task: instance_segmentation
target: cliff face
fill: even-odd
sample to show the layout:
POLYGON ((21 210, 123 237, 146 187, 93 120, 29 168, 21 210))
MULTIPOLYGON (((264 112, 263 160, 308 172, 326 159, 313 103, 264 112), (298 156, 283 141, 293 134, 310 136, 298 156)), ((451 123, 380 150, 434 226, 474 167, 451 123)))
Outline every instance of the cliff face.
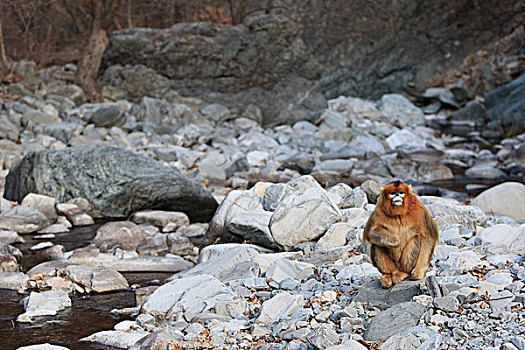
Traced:
MULTIPOLYGON (((198 96, 211 102, 219 102, 242 111, 255 106, 262 111, 262 124, 273 125, 309 118, 324 106, 326 99, 344 95, 377 98, 386 93, 399 92, 415 95, 422 92, 431 79, 455 67, 470 54, 514 31, 523 23, 522 3, 516 0, 490 1, 426 1, 400 0, 388 5, 367 1, 348 2, 344 1, 325 2, 313 0, 286 5, 269 14, 261 13, 250 14, 240 26, 199 23, 182 23, 165 30, 137 28, 114 32, 105 53, 101 71, 101 80, 106 84, 111 84, 111 79, 103 74, 111 65, 144 65, 169 78, 173 89, 186 96, 198 96)), ((508 54, 517 54, 524 42, 517 39, 518 47, 507 48, 508 54)))
POLYGON ((313 106, 306 105, 296 93, 314 90, 314 84, 321 76, 322 68, 299 36, 296 24, 284 16, 274 15, 261 15, 252 17, 245 24, 236 26, 202 23, 182 23, 165 30, 159 29, 132 29, 116 32, 112 35, 103 60, 103 70, 114 64, 127 65, 143 65, 154 69, 162 75, 171 79, 172 87, 183 95, 196 96, 229 104, 264 106, 266 115, 263 115, 263 124, 273 124, 288 120, 304 119, 306 114, 323 107, 325 101, 320 92, 311 91, 317 98, 313 106), (287 107, 282 103, 283 99, 290 102, 294 108, 287 107), (276 94, 283 98, 277 100, 276 94), (293 110, 295 115, 287 114, 293 110))

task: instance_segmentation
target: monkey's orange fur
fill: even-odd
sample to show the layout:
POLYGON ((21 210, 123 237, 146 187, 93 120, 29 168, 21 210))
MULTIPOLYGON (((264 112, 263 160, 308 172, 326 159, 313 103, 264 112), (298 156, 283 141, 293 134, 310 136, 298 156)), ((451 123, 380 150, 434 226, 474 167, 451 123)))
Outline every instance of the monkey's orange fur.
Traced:
POLYGON ((364 230, 364 239, 369 249, 369 254, 373 264, 382 274, 381 283, 384 288, 388 288, 410 276, 411 279, 418 280, 424 277, 428 269, 435 245, 438 240, 438 228, 427 210, 415 195, 411 193, 411 187, 399 180, 386 185, 383 189, 374 211, 368 220, 364 230), (396 200, 398 205, 394 205, 396 200))

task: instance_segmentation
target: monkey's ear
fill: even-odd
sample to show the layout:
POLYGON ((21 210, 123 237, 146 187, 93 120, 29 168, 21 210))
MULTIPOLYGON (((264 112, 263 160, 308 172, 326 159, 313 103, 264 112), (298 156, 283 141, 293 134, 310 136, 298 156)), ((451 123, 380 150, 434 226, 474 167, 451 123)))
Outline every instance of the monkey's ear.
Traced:
POLYGON ((385 187, 380 187, 380 191, 382 192, 384 188, 385 187))
POLYGON ((412 186, 410 185, 408 185, 408 188, 411 193, 412 191, 412 186))

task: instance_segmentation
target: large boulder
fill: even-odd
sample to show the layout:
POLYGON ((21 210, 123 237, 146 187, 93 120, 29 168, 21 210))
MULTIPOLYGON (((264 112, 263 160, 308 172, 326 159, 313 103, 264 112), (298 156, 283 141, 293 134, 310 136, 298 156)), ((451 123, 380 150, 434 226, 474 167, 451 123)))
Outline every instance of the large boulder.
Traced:
POLYGON ((487 117, 490 122, 496 122, 501 125, 508 135, 516 135, 525 132, 525 104, 525 72, 520 77, 486 95, 484 103, 487 113, 487 117))
MULTIPOLYGON (((326 100, 315 88, 315 80, 320 77, 321 67, 299 36, 299 31, 296 24, 284 16, 261 14, 247 17, 245 24, 236 25, 201 23, 179 23, 167 29, 153 29, 135 28, 112 32, 103 58, 101 80, 104 85, 117 86, 121 79, 112 66, 116 65, 145 66, 170 79, 173 88, 183 95, 192 96, 197 95, 210 102, 218 102, 227 106, 239 106, 243 107, 264 106, 262 123, 273 124, 308 118, 313 112, 326 106, 326 100)), ((138 85, 142 85, 145 81, 137 79, 138 85)), ((127 87, 127 90, 140 90, 127 87)), ((154 92, 160 91, 155 87, 154 92)))
POLYGON ((199 184, 154 160, 128 151, 113 147, 82 146, 59 151, 52 150, 30 153, 11 169, 6 179, 5 198, 16 201, 21 201, 27 193, 38 193, 52 196, 59 202, 65 202, 73 198, 81 197, 87 199, 100 215, 106 217, 126 217, 133 212, 145 209, 159 209, 185 212, 192 221, 209 221, 214 213, 218 205, 212 195, 199 184))
POLYGON ((490 215, 497 214, 510 216, 517 220, 525 220, 525 185, 517 182, 507 182, 498 185, 486 190, 480 194, 471 201, 472 205, 480 207, 484 212, 490 215))

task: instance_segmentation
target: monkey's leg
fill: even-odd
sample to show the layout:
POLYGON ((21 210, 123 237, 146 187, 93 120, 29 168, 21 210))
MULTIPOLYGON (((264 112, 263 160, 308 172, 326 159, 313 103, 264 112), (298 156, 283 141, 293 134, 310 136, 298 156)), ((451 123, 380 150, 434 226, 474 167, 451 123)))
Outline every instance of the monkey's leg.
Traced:
POLYGON ((399 262, 399 267, 400 271, 393 276, 393 283, 395 284, 400 282, 408 277, 416 265, 418 259, 420 255, 420 250, 421 242, 420 238, 417 234, 407 242, 403 248, 399 262))
POLYGON ((411 274, 411 279, 415 280, 419 280, 425 277, 427 271, 433 254, 435 243, 433 239, 428 238, 421 240, 421 246, 419 251, 419 255, 416 262, 411 274))
POLYGON ((373 263, 378 269, 382 274, 381 280, 381 284, 383 288, 388 288, 392 286, 392 274, 398 271, 398 267, 394 261, 390 257, 386 248, 374 245, 371 245, 371 259, 373 263))

